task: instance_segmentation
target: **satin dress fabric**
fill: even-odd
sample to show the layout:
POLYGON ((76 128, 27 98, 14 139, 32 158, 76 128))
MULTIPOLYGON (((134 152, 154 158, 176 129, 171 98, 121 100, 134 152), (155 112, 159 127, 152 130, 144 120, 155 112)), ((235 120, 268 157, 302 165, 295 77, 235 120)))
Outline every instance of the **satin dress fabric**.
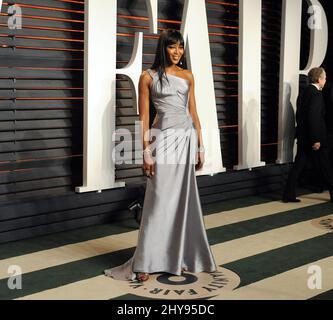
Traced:
POLYGON ((105 270, 104 274, 118 280, 135 280, 137 272, 154 273, 166 272, 175 275, 181 275, 183 269, 195 273, 204 271, 209 272, 216 272, 216 265, 207 238, 199 195, 195 172, 195 165, 198 140, 194 124, 188 108, 189 81, 174 75, 168 74, 164 76, 162 90, 157 73, 149 69, 147 71, 152 78, 150 93, 157 115, 157 120, 152 129, 157 128, 155 144, 151 145, 156 151, 155 175, 147 179, 145 195, 137 245, 134 255, 122 265, 105 270))

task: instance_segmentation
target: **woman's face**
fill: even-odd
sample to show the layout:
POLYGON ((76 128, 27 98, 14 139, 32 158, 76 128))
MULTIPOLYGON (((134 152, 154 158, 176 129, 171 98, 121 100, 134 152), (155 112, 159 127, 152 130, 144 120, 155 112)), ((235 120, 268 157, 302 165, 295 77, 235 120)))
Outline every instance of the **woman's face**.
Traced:
POLYGON ((167 47, 167 51, 168 57, 170 62, 175 65, 178 64, 184 53, 184 48, 178 41, 176 44, 172 44, 168 46, 167 47))

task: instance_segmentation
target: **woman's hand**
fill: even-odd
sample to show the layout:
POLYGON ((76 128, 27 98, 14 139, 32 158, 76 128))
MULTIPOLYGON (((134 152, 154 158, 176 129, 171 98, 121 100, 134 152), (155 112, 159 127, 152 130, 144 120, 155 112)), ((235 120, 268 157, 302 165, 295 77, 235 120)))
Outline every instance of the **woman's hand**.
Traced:
POLYGON ((197 154, 196 159, 197 157, 195 168, 196 171, 201 169, 202 168, 205 161, 205 155, 204 151, 199 151, 201 150, 197 151, 197 154))
POLYGON ((145 150, 143 153, 143 166, 142 168, 145 175, 149 178, 150 178, 155 175, 155 162, 153 158, 152 153, 150 150, 145 150))

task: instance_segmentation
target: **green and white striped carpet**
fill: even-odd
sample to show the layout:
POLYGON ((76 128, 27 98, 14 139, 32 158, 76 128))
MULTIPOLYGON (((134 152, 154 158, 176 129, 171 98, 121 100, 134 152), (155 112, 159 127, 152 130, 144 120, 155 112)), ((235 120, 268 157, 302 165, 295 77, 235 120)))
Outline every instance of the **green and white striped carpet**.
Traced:
POLYGON ((134 252, 139 228, 134 221, 124 221, 112 224, 97 226, 30 239, 0 245, 0 299, 121 299, 125 300, 142 299, 170 299, 176 297, 180 299, 195 299, 198 292, 203 290, 207 292, 205 299, 333 299, 333 203, 328 202, 329 197, 328 193, 303 195, 302 202, 295 204, 272 200, 269 196, 251 197, 212 204, 203 208, 205 213, 205 223, 210 244, 215 258, 222 271, 210 284, 206 273, 196 274, 185 273, 184 277, 160 277, 160 283, 154 276, 145 283, 119 281, 106 277, 101 273, 104 269, 121 264, 131 257, 134 252), (22 289, 10 289, 8 285, 10 266, 19 266, 22 271, 22 289), (226 285, 232 279, 232 272, 240 277, 240 284, 233 290, 226 285), (229 279, 228 270, 232 271, 229 279))

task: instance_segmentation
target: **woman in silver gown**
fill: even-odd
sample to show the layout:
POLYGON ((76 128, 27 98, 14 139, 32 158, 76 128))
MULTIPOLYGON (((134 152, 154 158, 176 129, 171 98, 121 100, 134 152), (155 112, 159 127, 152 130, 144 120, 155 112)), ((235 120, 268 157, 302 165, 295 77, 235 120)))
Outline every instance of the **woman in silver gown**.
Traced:
POLYGON ((209 272, 216 272, 216 265, 208 241, 204 224, 195 171, 202 168, 204 161, 204 148, 202 142, 201 126, 196 110, 194 91, 194 81, 192 73, 186 69, 186 63, 184 53, 184 41, 182 36, 177 30, 167 30, 162 32, 159 39, 154 63, 151 68, 141 74, 139 85, 139 104, 143 150, 143 169, 148 178, 146 188, 137 246, 133 257, 122 265, 105 270, 105 275, 121 280, 132 280, 147 281, 150 273, 163 272, 179 275, 185 270, 195 273, 204 271, 209 272), (156 115, 152 130, 149 130, 149 104, 150 98, 153 103, 156 111, 156 115), (152 143, 152 135, 156 139, 152 143))

